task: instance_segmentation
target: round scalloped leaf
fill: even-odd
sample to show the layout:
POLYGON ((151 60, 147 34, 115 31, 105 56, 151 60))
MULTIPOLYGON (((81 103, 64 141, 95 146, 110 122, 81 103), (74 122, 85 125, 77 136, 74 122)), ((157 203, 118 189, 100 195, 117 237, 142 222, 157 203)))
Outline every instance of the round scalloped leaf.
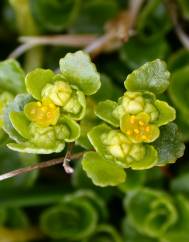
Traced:
POLYGON ((167 124, 172 121, 175 120, 176 116, 176 110, 172 107, 166 102, 158 100, 155 101, 155 106, 156 106, 159 112, 159 116, 157 121, 153 122, 159 126, 161 126, 167 124))
POLYGON ((144 188, 132 193, 126 198, 125 203, 125 207, 127 210, 128 215, 128 219, 134 228, 141 233, 154 237, 162 237, 171 226, 175 224, 178 215, 175 207, 173 202, 167 194, 163 192, 155 191, 151 189, 146 189, 144 188))
POLYGON ((170 74, 168 70, 165 62, 159 59, 157 59, 151 62, 148 62, 132 72, 132 73, 127 76, 125 83, 124 83, 127 90, 132 91, 149 91, 154 93, 157 94, 163 93, 168 87, 170 74))
POLYGON ((65 141, 68 142, 72 142, 79 138, 80 134, 80 125, 72 119, 71 118, 67 116, 63 116, 62 118, 61 116, 60 123, 66 124, 65 125, 68 127, 69 131, 70 134, 68 138, 65 138, 65 141))
POLYGON ((24 113, 25 112, 16 112, 12 111, 11 113, 10 111, 9 117, 11 122, 13 126, 20 135, 27 139, 29 139, 30 138, 29 127, 30 122, 26 117, 24 113))
POLYGON ((8 91, 14 94, 20 93, 21 92, 25 92, 24 78, 25 76, 24 72, 21 68, 19 64, 16 60, 11 59, 4 61, 0 62, 0 89, 8 91))
POLYGON ((83 241, 83 239, 94 233, 98 220, 98 215, 95 209, 87 199, 79 197, 78 198, 74 197, 74 199, 64 200, 59 204, 55 206, 49 208, 45 210, 42 214, 40 218, 40 227, 45 234, 52 238, 57 239, 63 239, 62 241, 68 241, 64 239, 77 241, 83 241))
POLYGON ((96 69, 95 65, 92 63, 88 54, 82 51, 78 51, 74 53, 68 53, 65 57, 60 59, 60 69, 65 80, 71 84, 75 85, 87 95, 91 95, 97 92, 101 85, 100 80, 100 76, 96 69))
POLYGON ((86 172, 89 178, 91 178, 93 182, 95 185, 103 187, 108 186, 115 186, 119 184, 124 182, 126 178, 126 174, 123 168, 118 165, 114 162, 110 160, 105 159, 97 153, 95 152, 86 152, 84 156, 82 162, 82 166, 83 168, 86 172))
POLYGON ((95 233, 85 240, 82 242, 97 242, 102 241, 115 242, 123 242, 119 234, 114 227, 107 224, 101 224, 96 228, 95 233))
POLYGON ((131 169, 136 170, 141 170, 148 169, 156 165, 156 164, 158 160, 158 153, 156 149, 151 145, 145 145, 145 154, 142 160, 141 160, 137 162, 132 162, 131 165, 131 169))
POLYGON ((160 135, 158 139, 153 143, 153 145, 156 149, 158 152, 158 161, 157 165, 161 166, 169 163, 173 163, 179 158, 183 156, 185 147, 184 143, 181 142, 180 136, 177 125, 174 123, 170 123, 160 128, 160 135))
POLYGON ((9 112, 22 112, 25 105, 27 103, 33 100, 31 96, 27 94, 20 94, 16 96, 13 102, 12 102, 5 108, 4 113, 4 118, 3 116, 4 122, 3 129, 9 136, 12 139, 19 143, 25 141, 25 138, 18 133, 13 126, 10 120, 9 114, 11 113, 9 112))
POLYGON ((117 103, 113 101, 109 100, 105 100, 107 101, 100 102, 98 103, 96 108, 95 113, 99 118, 111 125, 115 127, 119 127, 119 119, 116 118, 113 114, 114 109, 117 107, 117 103))
POLYGON ((7 144, 8 148, 15 151, 27 153, 42 154, 46 154, 57 153, 61 152, 64 148, 65 147, 65 143, 61 143, 54 145, 55 146, 51 148, 47 148, 37 147, 34 145, 28 142, 24 142, 26 143, 22 143, 18 144, 16 143, 11 143, 7 144))
POLYGON ((176 107, 182 112, 189 114, 189 104, 188 85, 189 67, 187 66, 186 66, 174 72, 171 76, 171 80, 169 90, 170 97, 176 107))
POLYGON ((68 27, 74 21, 78 14, 80 9, 80 0, 65 0, 61 1, 43 0, 30 0, 30 5, 33 17, 39 25, 45 29, 53 31, 61 31, 68 27))
POLYGON ((39 100, 41 100, 41 94, 42 90, 47 83, 51 83, 54 75, 54 73, 49 69, 36 68, 36 69, 32 71, 26 75, 25 82, 26 88, 28 92, 29 93, 35 98, 39 100))
POLYGON ((105 146, 102 142, 101 137, 103 133, 107 133, 112 130, 109 126, 105 124, 101 124, 101 125, 96 126, 89 131, 88 136, 90 142, 98 153, 99 153, 103 156, 107 157, 107 151, 105 146))

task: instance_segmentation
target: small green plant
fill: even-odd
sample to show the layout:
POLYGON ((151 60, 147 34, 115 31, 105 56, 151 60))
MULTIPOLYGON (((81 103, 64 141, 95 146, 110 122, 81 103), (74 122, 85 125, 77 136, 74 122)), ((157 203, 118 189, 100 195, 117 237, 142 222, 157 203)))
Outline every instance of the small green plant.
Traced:
MULTIPOLYGON (((27 74, 24 80, 27 93, 18 94, 14 99, 11 96, 11 102, 6 101, 2 113, 2 127, 12 141, 7 144, 10 149, 21 152, 40 154, 59 153, 65 148, 65 144, 74 142, 85 147, 87 151, 84 155, 82 162, 82 167, 95 184, 100 186, 117 185, 125 181, 126 175, 126 169, 130 168, 134 170, 143 170, 151 168, 155 166, 160 166, 175 162, 177 158, 183 156, 184 146, 179 137, 176 124, 172 123, 176 116, 175 109, 166 102, 159 99, 159 95, 166 91, 169 85, 170 74, 164 62, 158 59, 147 63, 137 69, 128 75, 124 83, 126 91, 117 101, 107 100, 97 103, 93 97, 89 99, 89 97, 98 91, 101 85, 100 76, 90 58, 87 54, 81 51, 73 53, 68 53, 65 57, 60 59, 60 73, 56 74, 49 69, 45 69, 37 68, 27 74)), ((6 100, 5 96, 9 94, 3 93, 2 100, 6 100)), ((13 64, 11 61, 9 68, 13 64)))

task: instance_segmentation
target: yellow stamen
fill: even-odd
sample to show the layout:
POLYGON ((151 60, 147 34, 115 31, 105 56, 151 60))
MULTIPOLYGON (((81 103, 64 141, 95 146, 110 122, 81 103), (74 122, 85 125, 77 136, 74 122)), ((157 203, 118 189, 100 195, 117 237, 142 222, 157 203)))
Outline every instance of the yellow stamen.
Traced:
POLYGON ((142 137, 143 140, 146 140, 147 138, 146 134, 145 136, 144 134, 142 137))
POLYGON ((133 114, 130 118, 130 123, 133 124, 135 123, 135 116, 133 114))
POLYGON ((149 132, 150 131, 150 127, 148 125, 145 129, 146 132, 149 132))
POLYGON ((137 135, 138 134, 141 132, 137 129, 134 129, 134 131, 137 135))
POLYGON ((139 121, 139 125, 142 126, 144 126, 144 122, 143 121, 139 121))
POLYGON ((125 133, 128 133, 126 134, 130 136, 132 134, 131 130, 129 130, 125 133))

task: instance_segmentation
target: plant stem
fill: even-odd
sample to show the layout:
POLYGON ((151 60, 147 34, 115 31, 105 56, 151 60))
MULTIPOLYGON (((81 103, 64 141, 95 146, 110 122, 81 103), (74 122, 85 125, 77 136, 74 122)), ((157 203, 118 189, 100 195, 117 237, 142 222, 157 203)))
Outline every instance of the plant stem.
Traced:
MULTIPOLYGON (((46 161, 36 164, 22 168, 14 170, 4 174, 0 175, 0 181, 5 180, 9 178, 14 177, 18 175, 24 174, 35 170, 37 169, 41 169, 45 168, 59 164, 61 164, 64 159, 64 157, 60 157, 62 158, 57 158, 50 160, 46 161)), ((70 160, 73 160, 81 158, 83 156, 83 152, 79 152, 79 153, 74 154, 70 156, 70 160)))

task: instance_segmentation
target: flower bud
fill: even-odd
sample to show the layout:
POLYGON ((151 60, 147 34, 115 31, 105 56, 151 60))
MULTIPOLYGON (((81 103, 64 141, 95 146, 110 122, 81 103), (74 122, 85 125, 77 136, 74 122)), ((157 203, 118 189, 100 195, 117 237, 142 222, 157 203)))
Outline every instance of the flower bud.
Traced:
POLYGON ((53 84, 48 84, 43 88, 42 93, 42 97, 44 97, 49 98, 52 102, 58 106, 64 106, 70 98, 72 94, 72 89, 68 83, 61 81, 57 81, 53 84))

